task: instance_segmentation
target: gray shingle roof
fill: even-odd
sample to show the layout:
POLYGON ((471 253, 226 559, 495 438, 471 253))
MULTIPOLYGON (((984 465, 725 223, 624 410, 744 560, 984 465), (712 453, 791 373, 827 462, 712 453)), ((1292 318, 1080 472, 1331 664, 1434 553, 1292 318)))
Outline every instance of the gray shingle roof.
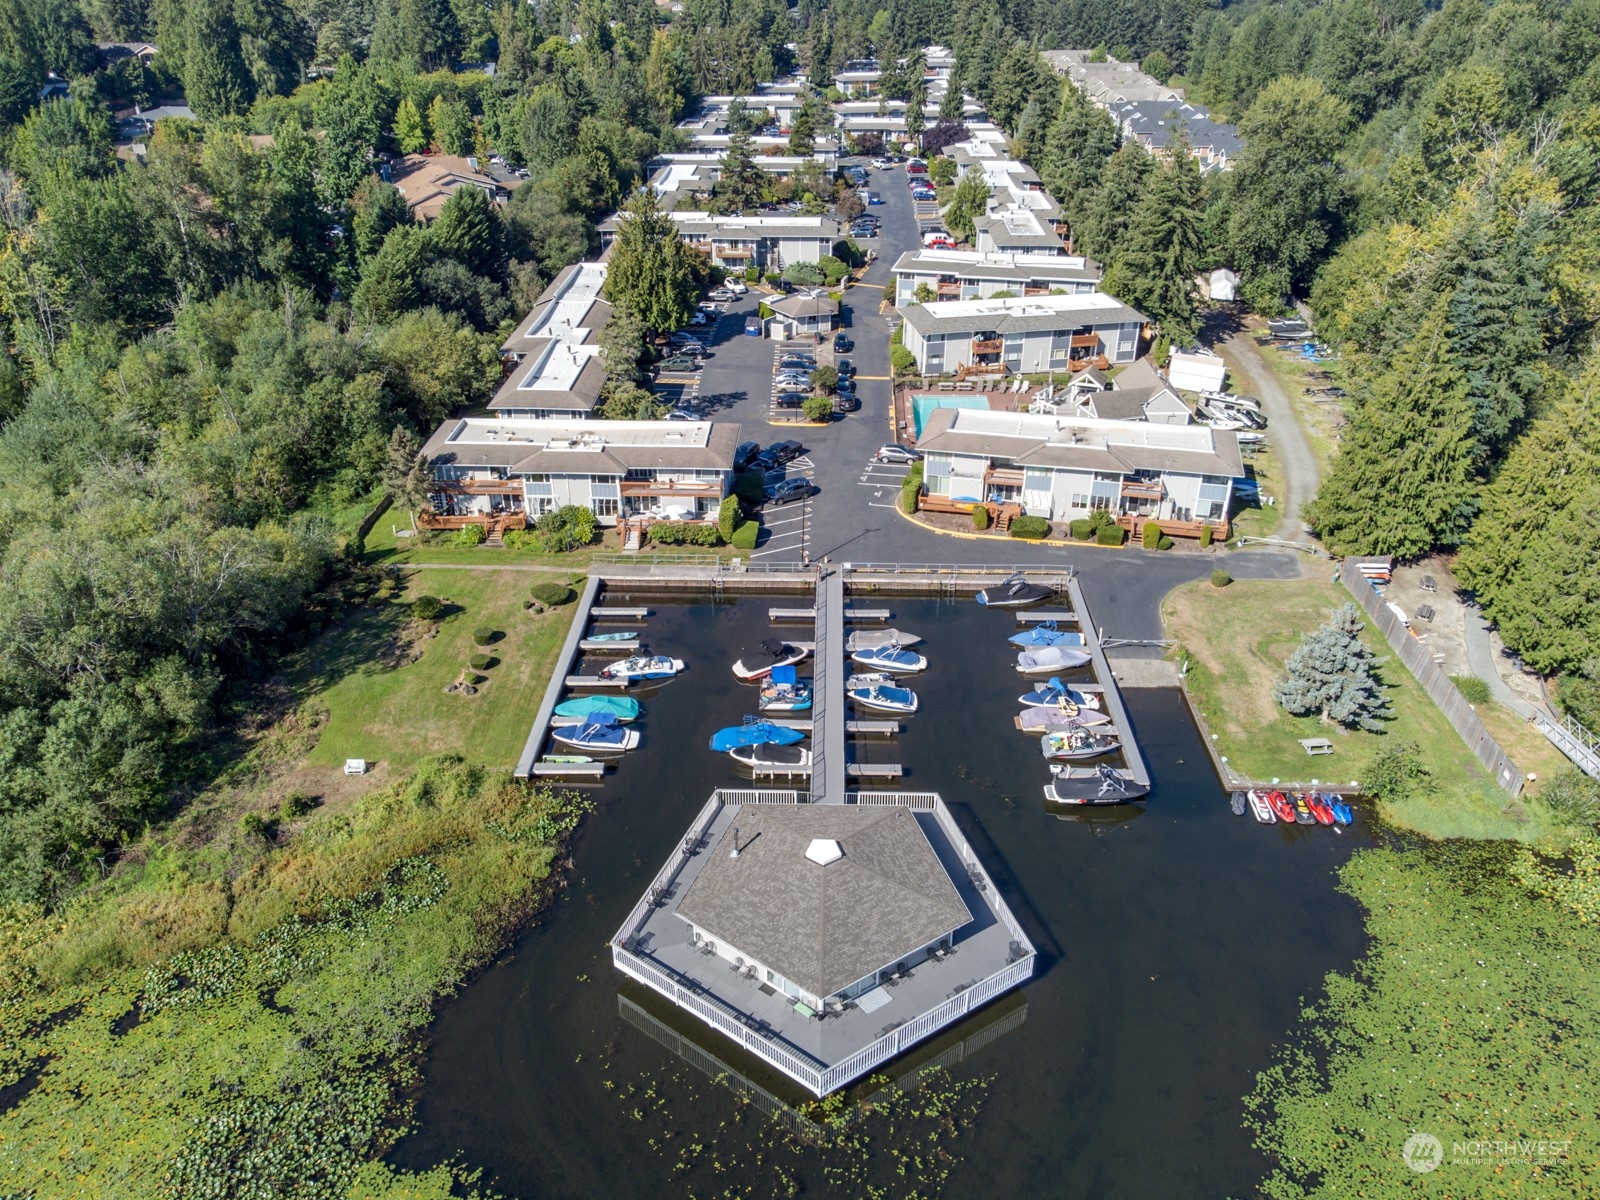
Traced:
POLYGON ((746 805, 735 820, 740 855, 730 858, 732 832, 724 834, 679 905, 677 914, 728 946, 750 956, 818 997, 825 997, 968 924, 973 919, 912 812, 900 807, 830 805, 746 805), (813 839, 837 840, 843 857, 823 867, 805 856, 813 839))

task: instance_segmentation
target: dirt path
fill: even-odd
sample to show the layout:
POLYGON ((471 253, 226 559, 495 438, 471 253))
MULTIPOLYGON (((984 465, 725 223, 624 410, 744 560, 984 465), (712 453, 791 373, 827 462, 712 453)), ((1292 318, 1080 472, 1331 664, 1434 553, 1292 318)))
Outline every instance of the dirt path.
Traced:
POLYGON ((1262 357, 1262 352, 1248 329, 1229 336, 1223 345, 1242 377, 1235 383, 1238 390, 1258 397, 1268 421, 1268 437, 1284 473, 1284 495, 1278 498, 1282 514, 1282 526, 1278 534, 1288 541, 1309 542, 1300 517, 1301 510, 1316 494, 1320 481, 1320 471, 1316 457, 1304 433, 1288 396, 1262 357))

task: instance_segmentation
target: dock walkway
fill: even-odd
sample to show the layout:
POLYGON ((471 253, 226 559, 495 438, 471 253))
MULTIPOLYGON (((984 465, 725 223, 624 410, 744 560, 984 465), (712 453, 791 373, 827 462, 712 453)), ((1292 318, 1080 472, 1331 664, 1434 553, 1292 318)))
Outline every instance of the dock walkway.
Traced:
POLYGON ((816 588, 816 646, 813 681, 813 739, 814 769, 812 774, 810 800, 814 802, 845 803, 845 676, 843 649, 845 643, 844 582, 843 573, 835 571, 819 579, 816 588))

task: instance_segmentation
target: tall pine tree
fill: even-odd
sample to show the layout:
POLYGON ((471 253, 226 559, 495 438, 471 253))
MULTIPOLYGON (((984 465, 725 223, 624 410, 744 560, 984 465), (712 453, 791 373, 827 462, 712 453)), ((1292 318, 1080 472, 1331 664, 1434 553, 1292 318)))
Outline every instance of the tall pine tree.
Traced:
POLYGON ((1173 139, 1170 163, 1161 165, 1150 178, 1119 255, 1105 279, 1105 289, 1155 320, 1170 344, 1181 347, 1194 344, 1199 332, 1195 293, 1195 277, 1200 265, 1202 208, 1199 166, 1189 152, 1188 143, 1181 138, 1173 139))
POLYGON ((621 216, 608 267, 604 294, 615 304, 628 306, 648 330, 659 332, 682 328, 693 312, 698 288, 686 247, 671 216, 662 211, 654 191, 646 186, 634 191, 627 208, 621 216))

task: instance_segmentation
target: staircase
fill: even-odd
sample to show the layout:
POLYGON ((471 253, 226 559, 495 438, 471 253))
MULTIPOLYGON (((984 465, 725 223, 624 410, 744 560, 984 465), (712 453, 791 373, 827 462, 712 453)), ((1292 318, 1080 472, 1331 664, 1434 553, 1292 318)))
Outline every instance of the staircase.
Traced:
POLYGON ((486 528, 486 536, 483 546, 488 547, 499 548, 504 546, 503 535, 506 523, 501 519, 495 518, 489 521, 486 528))
POLYGON ((623 521, 623 551, 638 553, 642 548, 645 527, 643 522, 623 521))

